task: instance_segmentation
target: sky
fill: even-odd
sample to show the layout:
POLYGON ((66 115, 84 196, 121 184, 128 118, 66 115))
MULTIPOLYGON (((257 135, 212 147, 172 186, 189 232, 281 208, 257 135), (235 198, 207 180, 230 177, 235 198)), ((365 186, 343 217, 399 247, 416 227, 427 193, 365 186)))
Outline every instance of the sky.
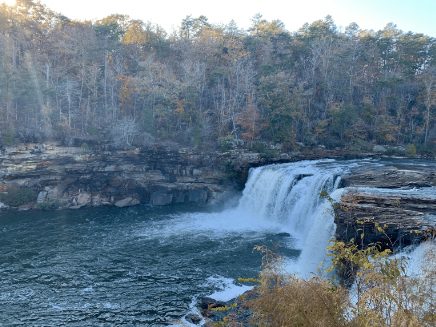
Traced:
MULTIPOLYGON (((356 22, 361 28, 378 30, 383 28, 389 22, 395 23, 401 30, 427 34, 436 38, 436 0, 215 0, 211 1, 207 0, 41 0, 46 6, 73 19, 90 20, 100 19, 113 13, 126 14, 135 19, 139 19, 160 25, 170 32, 178 27, 182 19, 188 15, 196 16, 205 15, 212 24, 225 24, 234 19, 239 27, 246 29, 250 26, 252 17, 258 13, 268 20, 278 19, 285 23, 286 28, 290 31, 294 31, 300 28, 304 23, 323 18, 328 15, 332 16, 337 26, 343 29, 352 22, 356 22)), ((0 0, 2 2, 14 3, 14 0, 0 0)))

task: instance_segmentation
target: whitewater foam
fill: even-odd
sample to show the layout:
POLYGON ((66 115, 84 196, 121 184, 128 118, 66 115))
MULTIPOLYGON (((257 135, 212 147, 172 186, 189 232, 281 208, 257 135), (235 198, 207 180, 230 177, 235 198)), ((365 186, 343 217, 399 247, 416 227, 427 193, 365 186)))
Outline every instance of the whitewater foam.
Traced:
MULTIPOLYGON (((217 238, 226 237, 230 234, 242 234, 245 239, 262 237, 266 234, 287 233, 292 236, 292 248, 301 250, 299 257, 286 260, 284 266, 285 271, 306 279, 316 275, 326 276, 325 270, 330 264, 328 253, 328 245, 334 237, 336 228, 332 203, 320 194, 327 193, 333 201, 339 201, 343 194, 352 190, 347 188, 339 189, 342 175, 351 168, 357 166, 356 162, 339 162, 332 160, 319 160, 267 166, 251 169, 244 191, 236 207, 216 213, 203 213, 187 214, 175 217, 171 226, 159 226, 155 231, 161 235, 190 235, 190 237, 200 237, 217 238)), ((217 290, 207 296, 219 301, 229 301, 253 287, 236 284, 234 279, 218 276, 211 276, 205 283, 217 290)), ((399 190, 361 188, 360 191, 412 195, 423 192, 415 189, 399 190)), ((418 267, 418 253, 421 246, 414 250, 409 267, 418 267)), ((433 194, 433 189, 428 189, 428 195, 433 194)), ((416 268, 409 268, 412 274, 416 268)), ((383 164, 371 163, 378 166, 383 164)))
POLYGON ((435 241, 429 240, 418 244, 420 245, 407 247, 393 257, 399 259, 406 259, 405 275, 409 277, 418 278, 423 277, 425 270, 436 270, 436 262, 433 258, 429 258, 429 255, 436 255, 436 245, 435 241))
POLYGON ((232 234, 242 234, 245 239, 256 239, 268 234, 289 233, 292 237, 292 247, 302 251, 298 260, 289 261, 286 266, 288 272, 294 273, 303 278, 308 278, 320 271, 327 257, 327 246, 335 231, 334 219, 330 202, 321 196, 322 192, 332 193, 339 185, 341 173, 354 164, 346 163, 339 163, 329 159, 314 161, 304 161, 293 163, 264 166, 250 170, 249 177, 237 207, 215 213, 193 213, 174 216, 170 224, 163 222, 155 222, 150 225, 142 232, 142 236, 154 238, 158 236, 162 239, 170 237, 206 237, 212 239, 227 237, 232 234))
MULTIPOLYGON (((436 252, 436 242, 433 240, 429 240, 419 244, 406 247, 399 252, 389 257, 388 260, 401 260, 404 271, 404 276, 417 279, 427 278, 426 273, 436 270, 436 261, 430 256, 434 256, 436 252)), ((353 283, 350 290, 349 295, 350 301, 355 306, 358 300, 356 283, 353 283)))
POLYGON ((218 289, 218 290, 206 296, 215 300, 225 302, 229 301, 250 290, 253 289, 253 286, 241 285, 236 284, 234 279, 221 276, 212 276, 207 279, 206 284, 213 287, 218 289))

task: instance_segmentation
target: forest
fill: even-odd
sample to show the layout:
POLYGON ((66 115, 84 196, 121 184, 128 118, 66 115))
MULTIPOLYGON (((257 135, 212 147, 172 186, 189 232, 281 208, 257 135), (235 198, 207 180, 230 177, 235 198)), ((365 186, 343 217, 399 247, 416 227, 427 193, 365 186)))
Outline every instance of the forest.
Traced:
POLYGON ((116 14, 94 21, 78 21, 70 19, 33 0, 18 0, 16 6, 0 5, 0 145, 10 145, 22 142, 56 141, 69 145, 106 144, 117 148, 146 146, 160 141, 201 149, 216 149, 229 146, 253 147, 263 144, 279 146, 288 151, 300 146, 320 146, 333 149, 369 150, 376 144, 412 146, 423 152, 436 151, 436 38, 421 34, 401 31, 392 22, 379 31, 361 29, 355 22, 344 28, 338 28, 330 16, 304 25, 298 30, 290 33, 280 20, 267 21, 260 15, 254 16, 249 30, 242 30, 233 22, 223 25, 212 25, 205 16, 187 16, 176 31, 169 33, 157 25, 116 14))

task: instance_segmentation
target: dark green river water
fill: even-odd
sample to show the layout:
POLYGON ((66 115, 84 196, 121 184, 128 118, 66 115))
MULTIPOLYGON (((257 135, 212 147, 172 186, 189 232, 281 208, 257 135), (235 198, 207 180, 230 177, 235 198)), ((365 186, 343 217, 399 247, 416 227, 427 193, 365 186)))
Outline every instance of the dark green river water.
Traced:
POLYGON ((212 231, 207 227, 214 228, 214 215, 203 213, 197 209, 160 209, 134 208, 130 209, 98 209, 74 211, 0 213, 0 326, 83 326, 136 325, 153 326, 177 324, 180 318, 189 311, 194 297, 207 295, 224 288, 235 287, 229 278, 254 277, 259 272, 260 256, 252 251, 255 244, 281 244, 282 237, 273 236, 274 232, 250 230, 243 232, 212 231), (203 220, 207 224, 196 229, 191 220, 203 220))

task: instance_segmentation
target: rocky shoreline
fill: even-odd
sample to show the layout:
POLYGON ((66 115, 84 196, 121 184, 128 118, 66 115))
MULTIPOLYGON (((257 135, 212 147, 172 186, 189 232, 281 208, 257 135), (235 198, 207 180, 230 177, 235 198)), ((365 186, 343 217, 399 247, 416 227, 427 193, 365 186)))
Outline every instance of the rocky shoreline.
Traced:
MULTIPOLYGON (((282 163, 302 160, 326 158, 347 159, 350 154, 322 149, 315 151, 289 153, 261 154, 239 150, 223 152, 196 152, 190 149, 155 146, 145 149, 135 149, 120 151, 91 150, 85 147, 64 147, 54 144, 25 144, 4 149, 0 156, 0 209, 28 210, 33 209, 77 209, 85 207, 111 206, 124 207, 141 204, 159 206, 191 203, 206 204, 217 202, 243 189, 250 168, 273 163, 282 163)), ((354 239, 361 242, 362 227, 365 235, 364 244, 377 240, 401 246, 420 241, 434 230, 436 213, 436 196, 424 196, 408 194, 394 195, 388 193, 361 191, 365 189, 403 189, 436 187, 436 164, 431 160, 428 164, 416 166, 399 161, 393 164, 354 168, 342 178, 340 187, 348 190, 335 208, 337 229, 336 238, 343 240, 354 239), (385 235, 377 234, 376 223, 386 226, 385 235)), ((375 154, 360 154, 352 156, 364 158, 375 154)))
POLYGON ((0 157, 0 193, 14 193, 18 200, 11 203, 3 203, 3 207, 14 207, 19 210, 34 209, 76 209, 84 207, 95 207, 104 205, 122 207, 144 204, 159 206, 181 203, 205 203, 217 198, 234 187, 218 159, 205 154, 199 155, 186 150, 174 150, 163 148, 156 148, 144 150, 135 149, 124 151, 93 151, 79 147, 62 147, 54 145, 22 145, 24 146, 7 149, 0 157))
POLYGON ((6 147, 0 154, 0 208, 8 208, 21 210, 38 209, 76 209, 84 207, 111 206, 123 207, 141 204, 157 206, 185 203, 205 204, 225 198, 226 194, 243 189, 250 168, 270 164, 329 157, 336 158, 345 158, 344 153, 319 149, 315 151, 290 153, 262 154, 241 150, 200 152, 184 148, 157 145, 142 149, 114 150, 91 149, 87 147, 66 147, 53 144, 23 144, 18 146, 6 147))

